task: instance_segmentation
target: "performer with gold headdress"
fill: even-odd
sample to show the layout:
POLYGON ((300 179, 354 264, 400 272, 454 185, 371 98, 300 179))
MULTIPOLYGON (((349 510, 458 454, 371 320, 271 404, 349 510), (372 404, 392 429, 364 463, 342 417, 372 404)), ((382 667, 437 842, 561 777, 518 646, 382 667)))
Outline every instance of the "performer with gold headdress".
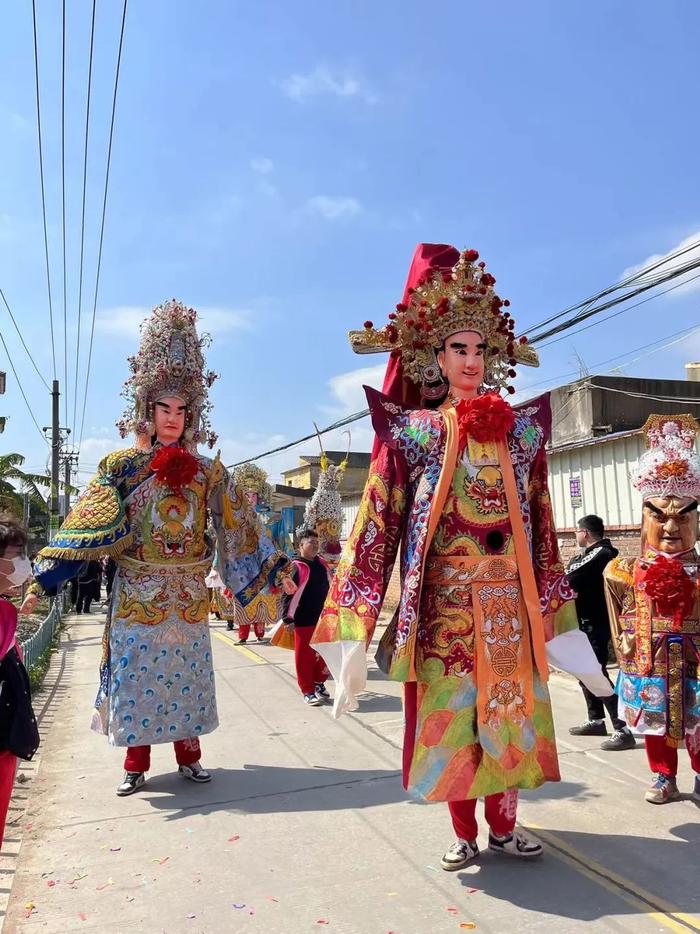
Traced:
POLYGON ((693 796, 700 803, 700 682, 697 675, 700 656, 700 619, 699 564, 696 549, 698 538, 698 501, 700 497, 700 459, 695 448, 698 426, 693 416, 652 416, 643 428, 648 447, 630 476, 643 501, 641 555, 637 558, 616 558, 608 565, 604 573, 613 640, 620 665, 617 687, 620 712, 630 727, 644 736, 649 767, 656 776, 645 797, 649 803, 662 804, 680 797, 677 785, 678 750, 685 742, 695 776, 693 796))
POLYGON ((112 555, 117 567, 104 636, 100 683, 92 727, 105 733, 112 745, 126 747, 125 777, 116 794, 129 795, 143 786, 153 743, 173 742, 180 774, 196 782, 210 781, 211 775, 200 766, 200 737, 218 727, 211 645, 208 628, 209 603, 205 579, 216 547, 217 570, 223 582, 245 606, 267 592, 287 562, 267 538, 246 496, 231 480, 218 457, 213 461, 197 453, 197 444, 207 440, 211 448, 216 439, 208 424, 208 391, 217 374, 204 371, 203 349, 207 340, 196 335, 196 312, 173 300, 156 308, 142 326, 141 348, 129 361, 133 372, 124 389, 130 405, 119 426, 122 436, 135 432, 136 445, 104 457, 96 475, 49 546, 41 551, 35 571, 35 589, 51 593, 79 573, 85 562, 112 555), (207 536, 208 521, 215 532, 216 543, 207 536))
POLYGON ((380 644, 377 661, 390 678, 405 683, 404 786, 422 800, 448 802, 457 840, 443 856, 442 868, 457 871, 478 855, 475 800, 484 797, 490 849, 515 857, 530 858, 540 855, 542 847, 514 831, 518 790, 560 779, 548 690, 548 652, 553 663, 573 671, 598 694, 611 694, 585 636, 578 628, 573 600, 559 555, 548 494, 545 446, 551 421, 547 401, 537 400, 516 411, 499 394, 512 391, 515 364, 537 365, 537 356, 525 341, 516 340, 508 303, 494 293, 495 280, 473 249, 460 253, 452 246, 424 244, 417 247, 403 300, 381 331, 366 321, 364 331, 350 334, 356 352, 392 351, 383 394, 366 389, 376 438, 369 478, 357 519, 340 562, 313 642, 336 679, 335 715, 354 708, 366 682, 366 648, 372 636, 400 543, 402 587, 400 605, 380 644))

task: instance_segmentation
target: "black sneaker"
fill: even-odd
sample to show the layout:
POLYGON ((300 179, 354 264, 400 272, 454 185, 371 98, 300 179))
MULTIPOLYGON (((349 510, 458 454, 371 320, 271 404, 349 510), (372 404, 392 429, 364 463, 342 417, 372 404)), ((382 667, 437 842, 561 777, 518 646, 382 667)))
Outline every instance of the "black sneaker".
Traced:
POLYGON ((325 685, 325 684, 320 683, 315 685, 315 693, 316 697, 320 700, 331 700, 330 695, 325 685))
POLYGON ((470 841, 459 839, 451 845, 441 859, 441 867, 447 871, 457 871, 464 868, 469 862, 479 856, 479 850, 476 840, 470 841))
POLYGON ((589 720, 580 726, 573 727, 569 728, 569 734, 579 736, 607 736, 608 734, 604 720, 589 720))
POLYGON ((198 761, 188 766, 184 765, 180 765, 178 771, 184 777, 198 783, 205 783, 211 781, 212 777, 210 773, 202 768, 200 762, 198 761))
POLYGON ((623 729, 615 730, 610 738, 601 744, 600 749, 606 751, 616 751, 636 748, 636 740, 628 728, 623 729))
POLYGON ((541 844, 529 840, 520 833, 514 833, 504 838, 497 837, 489 832, 489 850, 491 850, 505 855, 523 859, 531 859, 541 856, 543 852, 543 848, 541 844))
POLYGON ((227 623, 227 631, 233 631, 234 627, 234 626, 233 622, 229 621, 227 623))
POLYGON ((125 772, 124 781, 117 787, 116 794, 119 796, 128 796, 138 791, 144 786, 146 781, 144 772, 125 772))
POLYGON ((247 643, 247 639, 238 639, 236 644, 241 645, 246 645, 247 643))

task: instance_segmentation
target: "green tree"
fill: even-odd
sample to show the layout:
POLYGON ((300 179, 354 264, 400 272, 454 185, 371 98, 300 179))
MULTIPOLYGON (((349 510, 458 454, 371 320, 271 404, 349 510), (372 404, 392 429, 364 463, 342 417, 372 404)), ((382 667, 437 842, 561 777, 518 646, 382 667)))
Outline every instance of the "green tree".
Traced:
POLYGON ((0 455, 0 509, 7 510, 21 518, 23 516, 24 494, 28 495, 31 509, 34 514, 43 514, 48 512, 48 507, 40 489, 50 490, 51 482, 49 477, 45 475, 28 473, 21 469, 26 458, 16 452, 3 455, 0 455))

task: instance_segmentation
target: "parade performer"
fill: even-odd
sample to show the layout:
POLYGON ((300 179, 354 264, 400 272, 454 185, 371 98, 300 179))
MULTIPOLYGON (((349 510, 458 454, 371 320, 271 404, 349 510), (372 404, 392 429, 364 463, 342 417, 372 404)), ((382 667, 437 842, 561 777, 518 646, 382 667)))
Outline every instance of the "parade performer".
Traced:
POLYGON ((402 589, 399 607, 380 644, 377 660, 391 679, 405 683, 404 787, 423 800, 448 802, 457 839, 442 858, 443 869, 458 870, 478 855, 475 799, 484 797, 490 849, 522 859, 538 856, 543 848, 515 831, 517 790, 560 779, 548 689, 548 641, 552 663, 572 671, 593 690, 608 695, 611 690, 577 622, 573 600, 559 555, 548 494, 545 449, 550 417, 548 404, 541 400, 515 411, 498 393, 510 389, 516 363, 537 365, 537 357, 527 343, 516 341, 509 305, 494 293, 495 280, 473 249, 460 253, 451 246, 423 244, 416 250, 403 299, 382 331, 366 321, 364 330, 350 335, 356 352, 392 351, 383 394, 366 389, 376 437, 370 473, 356 523, 342 555, 313 643, 336 678, 335 715, 357 707, 356 695, 366 687, 366 647, 372 637, 399 545, 402 589))
POLYGON ((338 465, 334 465, 329 459, 324 451, 318 427, 315 425, 321 451, 320 472, 316 490, 306 505, 302 523, 297 532, 297 539, 301 530, 314 529, 319 539, 319 556, 330 569, 334 570, 338 563, 341 551, 340 538, 342 530, 342 507, 339 488, 347 468, 350 444, 350 435, 348 431, 348 453, 343 461, 338 465))
POLYGON ((226 587, 215 567, 214 566, 206 579, 206 584, 210 592, 210 610, 217 619, 226 621, 228 631, 232 631, 235 623, 238 628, 239 635, 238 644, 246 644, 252 625, 258 642, 263 642, 265 635, 265 620, 256 619, 251 623, 246 616, 244 609, 236 599, 232 591, 226 587))
POLYGON ((203 349, 207 339, 197 337, 196 312, 172 300, 156 309, 143 326, 139 355, 130 359, 132 374, 124 390, 130 405, 119 426, 122 436, 133 430, 137 444, 103 458, 98 472, 52 542, 40 554, 33 585, 53 594, 66 581, 76 576, 85 562, 112 555, 117 565, 103 642, 103 654, 93 727, 107 734, 110 744, 126 747, 125 777, 116 794, 129 795, 143 786, 149 766, 151 744, 173 742, 180 774, 199 783, 212 778, 201 766, 199 738, 218 726, 211 644, 208 629, 209 603, 205 580, 212 563, 214 544, 207 535, 208 521, 216 537, 217 570, 225 584, 246 606, 272 586, 288 560, 275 551, 244 494, 236 487, 217 458, 213 461, 196 453, 198 442, 216 443, 208 422, 208 390, 217 374, 204 371, 203 349))
POLYGON ((656 776, 645 797, 649 803, 662 804, 680 797, 677 785, 678 748, 685 743, 695 776, 693 797, 700 802, 700 682, 697 675, 700 656, 700 621, 699 562, 695 548, 698 540, 698 501, 700 497, 700 459, 695 448, 698 425, 691 415, 665 416, 651 415, 643 429, 648 448, 630 474, 633 486, 643 497, 640 558, 615 558, 605 569, 606 594, 613 640, 620 666, 617 684, 620 712, 630 727, 644 736, 649 768, 656 776))

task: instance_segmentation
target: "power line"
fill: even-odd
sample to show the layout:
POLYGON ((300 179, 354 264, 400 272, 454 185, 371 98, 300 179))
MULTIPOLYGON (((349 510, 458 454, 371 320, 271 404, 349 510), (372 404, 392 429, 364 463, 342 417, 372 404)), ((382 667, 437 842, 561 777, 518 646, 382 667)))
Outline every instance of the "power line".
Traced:
POLYGON ((301 438, 247 459, 242 460, 228 466, 229 470, 243 464, 258 460, 274 454, 282 452, 314 438, 321 435, 340 428, 366 417, 370 414, 369 408, 362 411, 346 417, 318 431, 301 438))
POLYGON ((64 402, 65 424, 68 425, 68 350, 67 327, 67 297, 66 242, 66 197, 65 174, 65 85, 66 63, 66 0, 62 1, 62 63, 61 86, 61 177, 62 199, 62 243, 63 265, 63 318, 64 340, 64 402))
POLYGON ((0 338, 14 376, 32 420, 38 431, 45 443, 48 443, 35 417, 26 395, 23 387, 16 370, 3 335, 1 330, 0 333, 0 338))
POLYGON ((56 379, 56 360, 53 317, 53 310, 51 286, 48 241, 46 208, 43 161, 43 151, 41 125, 38 54, 37 26, 36 17, 36 0, 32 0, 33 26, 36 105, 38 136, 40 171, 42 210, 43 220, 45 256, 49 310, 54 379, 56 379))
POLYGON ((51 388, 38 367, 23 337, 15 318, 2 289, 0 289, 0 296, 7 310, 24 349, 28 356, 37 374, 48 391, 50 392, 51 388))
POLYGON ((123 45, 128 0, 124 0, 120 32, 120 36, 116 68, 109 137, 101 222, 98 256, 89 347, 88 359, 78 448, 78 453, 82 443, 87 399, 90 376, 97 302, 98 298, 105 225, 107 200, 116 109, 123 45))
POLYGON ((88 153, 91 92, 96 6, 96 0, 93 0, 90 40, 88 76, 86 107, 83 174, 82 191, 82 205, 80 251, 78 309, 77 336, 75 366, 75 381, 73 419, 72 425, 75 432, 77 418, 80 342, 81 329, 84 255, 87 171, 88 153))
POLYGON ((655 401, 674 404, 678 403, 687 404, 700 405, 700 398, 672 397, 655 396, 651 394, 616 388, 603 386, 589 381, 588 386, 607 392, 622 394, 634 398, 649 399, 655 401))

